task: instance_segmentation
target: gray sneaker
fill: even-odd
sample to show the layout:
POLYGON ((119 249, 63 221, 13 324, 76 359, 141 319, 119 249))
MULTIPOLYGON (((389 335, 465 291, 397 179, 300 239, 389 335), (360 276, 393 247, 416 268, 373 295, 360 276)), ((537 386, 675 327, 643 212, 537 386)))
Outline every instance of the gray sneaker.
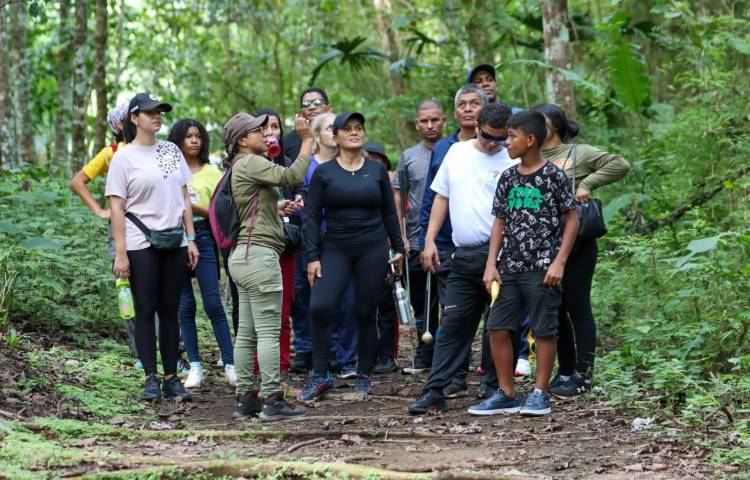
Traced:
POLYGON ((520 410, 520 415, 525 416, 543 416, 551 413, 550 401, 548 393, 536 390, 530 393, 529 393, 523 406, 520 410))
POLYGON ((479 404, 470 406, 467 412, 472 415, 486 416, 502 414, 517 413, 520 409, 520 401, 517 394, 514 398, 508 397, 502 390, 498 390, 489 398, 479 404))

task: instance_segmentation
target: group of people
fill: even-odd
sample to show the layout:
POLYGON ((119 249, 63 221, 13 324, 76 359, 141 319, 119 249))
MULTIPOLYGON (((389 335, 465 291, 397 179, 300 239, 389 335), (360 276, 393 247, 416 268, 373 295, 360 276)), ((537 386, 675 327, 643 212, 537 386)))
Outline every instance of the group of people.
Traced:
POLYGON ((579 129, 556 104, 541 104, 528 111, 511 107, 498 98, 495 68, 484 63, 472 69, 453 99, 457 132, 443 138, 447 118, 439 101, 427 98, 416 107, 415 128, 423 140, 401 153, 395 172, 382 144, 366 143, 366 118, 359 112, 334 113, 326 91, 311 86, 301 94, 293 131, 284 136, 282 119, 273 109, 237 113, 224 126, 225 174, 208 162, 209 139, 204 125, 190 118, 175 122, 165 142, 155 137, 172 106, 145 92, 112 110, 108 119, 116 140, 77 174, 71 185, 94 214, 110 220, 110 248, 115 276, 130 280, 135 303, 135 320, 128 325, 131 346, 146 374, 142 400, 172 397, 187 401, 205 377, 198 347, 192 277, 197 278, 205 312, 212 324, 227 381, 236 387, 235 419, 258 416, 268 422, 305 414, 285 399, 284 386, 294 383, 289 373, 308 374, 295 399, 302 405, 314 404, 334 388, 334 376, 355 380, 351 400, 366 401, 372 393, 372 375, 397 371, 398 322, 392 294, 393 279, 407 278, 417 344, 405 374, 430 372, 421 396, 407 408, 412 415, 447 409, 446 399, 467 394, 474 336, 483 322, 479 402, 468 409, 473 416, 515 412, 534 416, 550 414, 550 395, 569 398, 591 389, 597 333, 589 296, 597 255, 596 238, 578 238, 577 204, 589 203, 593 190, 627 175, 629 164, 621 157, 573 141, 579 129), (209 205, 216 187, 228 181, 239 225, 235 248, 219 251, 211 231, 209 205), (235 347, 219 291, 221 258, 231 287, 235 347), (530 374, 530 338, 536 353, 536 383, 522 403, 513 376, 530 374), (85 184, 105 172, 109 209, 101 208, 85 184), (184 384, 177 375, 181 341, 191 363, 184 384), (164 376, 157 376, 157 335, 164 376), (551 377, 556 358, 559 371, 551 377))

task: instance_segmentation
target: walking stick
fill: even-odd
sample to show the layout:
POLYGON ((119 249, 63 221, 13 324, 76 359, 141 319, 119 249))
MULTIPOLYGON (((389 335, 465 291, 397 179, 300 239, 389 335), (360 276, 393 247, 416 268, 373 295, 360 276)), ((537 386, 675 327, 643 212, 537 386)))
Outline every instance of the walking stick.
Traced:
POLYGON ((426 293, 425 298, 426 298, 424 311, 425 319, 425 330, 421 338, 423 343, 429 345, 433 342, 433 337, 430 331, 430 318, 431 296, 431 289, 432 273, 428 271, 427 273, 426 286, 426 293))

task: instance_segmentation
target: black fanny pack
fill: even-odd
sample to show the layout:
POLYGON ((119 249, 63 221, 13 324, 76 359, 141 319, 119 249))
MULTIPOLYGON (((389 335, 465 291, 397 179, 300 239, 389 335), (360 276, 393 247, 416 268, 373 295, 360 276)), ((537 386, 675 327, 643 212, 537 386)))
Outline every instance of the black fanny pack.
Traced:
POLYGON ((144 234, 149 242, 155 249, 162 250, 172 250, 180 247, 184 239, 184 227, 181 225, 174 228, 162 230, 152 230, 145 226, 134 214, 128 212, 124 215, 139 228, 144 234))

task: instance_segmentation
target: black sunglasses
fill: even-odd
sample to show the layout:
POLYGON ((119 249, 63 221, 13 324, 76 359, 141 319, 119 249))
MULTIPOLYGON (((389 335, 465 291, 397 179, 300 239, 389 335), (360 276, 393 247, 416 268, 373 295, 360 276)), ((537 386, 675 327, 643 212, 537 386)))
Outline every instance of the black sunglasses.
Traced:
POLYGON ((479 127, 479 132, 481 137, 485 140, 489 142, 492 142, 500 144, 505 144, 507 140, 507 135, 503 136, 494 136, 489 134, 485 132, 480 128, 479 127))

